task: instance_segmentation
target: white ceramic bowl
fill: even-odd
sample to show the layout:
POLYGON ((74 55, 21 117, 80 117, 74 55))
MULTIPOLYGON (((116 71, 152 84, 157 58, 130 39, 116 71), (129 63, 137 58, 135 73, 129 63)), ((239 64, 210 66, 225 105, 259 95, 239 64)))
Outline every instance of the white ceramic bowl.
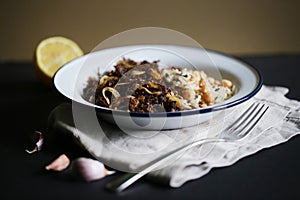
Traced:
POLYGON ((90 53, 76 59, 68 63, 58 70, 53 79, 54 85, 59 92, 67 98, 88 108, 95 108, 98 118, 114 124, 120 127, 139 129, 155 130, 174 129, 196 125, 208 120, 211 116, 219 111, 239 104, 253 97, 260 89, 262 85, 262 79, 258 71, 248 64, 244 62, 217 52, 191 47, 168 45, 137 45, 133 46, 126 46, 106 49, 90 53), (105 108, 89 103, 82 98, 82 92, 86 84, 88 77, 92 76, 96 77, 97 72, 102 73, 113 69, 114 64, 124 57, 139 61, 145 60, 149 61, 160 60, 161 66, 176 66, 192 68, 197 68, 204 71, 216 79, 221 78, 225 78, 231 80, 237 86, 237 93, 229 99, 221 103, 205 108, 175 112, 145 113, 133 113, 105 108))

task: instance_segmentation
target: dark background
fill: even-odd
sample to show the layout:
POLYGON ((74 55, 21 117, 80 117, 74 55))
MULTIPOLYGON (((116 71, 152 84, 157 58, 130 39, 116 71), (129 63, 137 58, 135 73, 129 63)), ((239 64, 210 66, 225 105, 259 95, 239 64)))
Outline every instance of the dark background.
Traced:
MULTIPOLYGON (((2 71, 0 75, 1 94, 0 105, 2 115, 0 149, 1 160, 0 171, 1 190, 0 199, 40 199, 44 200, 63 199, 146 199, 260 199, 300 199, 300 161, 299 157, 300 147, 300 137, 296 136, 286 143, 264 150, 244 159, 229 167, 214 169, 207 175, 197 180, 189 182, 177 189, 155 185, 142 180, 137 183, 121 194, 114 194, 106 191, 103 186, 118 175, 108 177, 102 180, 90 183, 80 182, 72 180, 66 172, 54 173, 47 172, 44 167, 61 153, 65 153, 72 158, 80 156, 89 156, 73 143, 72 139, 62 135, 53 135, 46 140, 45 148, 41 152, 30 155, 25 152, 31 134, 36 130, 48 135, 47 119, 51 110, 66 100, 51 87, 46 87, 36 80, 32 62, 1 62, 0 67, 2 71)), ((250 56, 241 58, 255 66, 263 75, 265 84, 270 85, 284 86, 290 88, 289 98, 300 100, 300 82, 298 77, 300 70, 300 55, 283 54, 268 56, 250 56)))

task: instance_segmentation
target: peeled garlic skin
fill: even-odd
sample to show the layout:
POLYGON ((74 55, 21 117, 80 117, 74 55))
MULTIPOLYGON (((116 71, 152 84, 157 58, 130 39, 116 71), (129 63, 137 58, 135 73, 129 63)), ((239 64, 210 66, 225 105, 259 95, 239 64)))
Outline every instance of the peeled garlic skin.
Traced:
POLYGON ((70 168, 71 175, 76 179, 86 181, 92 181, 100 179, 106 176, 106 170, 104 166, 101 162, 89 158, 85 158, 81 157, 82 158, 78 158, 73 161, 70 168))
POLYGON ((45 170, 61 171, 65 169, 69 166, 70 162, 70 159, 64 154, 62 154, 51 163, 45 167, 47 169, 45 170))

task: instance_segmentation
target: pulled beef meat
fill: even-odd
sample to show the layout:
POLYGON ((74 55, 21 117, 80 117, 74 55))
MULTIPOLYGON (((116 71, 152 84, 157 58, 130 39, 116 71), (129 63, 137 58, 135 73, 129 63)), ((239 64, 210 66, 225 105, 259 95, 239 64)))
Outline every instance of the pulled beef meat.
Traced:
POLYGON ((129 111, 134 112, 166 112, 179 110, 179 107, 176 106, 176 102, 170 101, 167 95, 171 95, 171 91, 170 89, 166 89, 165 86, 159 84, 154 82, 147 82, 149 83, 143 85, 135 90, 134 93, 130 99, 129 106, 129 111))
POLYGON ((181 110, 177 100, 171 97, 173 93, 170 89, 166 87, 158 67, 158 60, 151 63, 147 61, 138 62, 128 59, 123 59, 114 66, 115 69, 102 75, 98 75, 98 79, 94 78, 89 78, 87 85, 83 91, 83 97, 90 102, 103 107, 109 107, 113 109, 123 110, 133 112, 167 112, 181 110), (114 89, 107 90, 107 87, 114 89))
POLYGON ((98 80, 94 78, 90 77, 87 82, 87 86, 83 89, 83 95, 84 99, 92 103, 96 102, 95 101, 95 92, 98 84, 98 80))

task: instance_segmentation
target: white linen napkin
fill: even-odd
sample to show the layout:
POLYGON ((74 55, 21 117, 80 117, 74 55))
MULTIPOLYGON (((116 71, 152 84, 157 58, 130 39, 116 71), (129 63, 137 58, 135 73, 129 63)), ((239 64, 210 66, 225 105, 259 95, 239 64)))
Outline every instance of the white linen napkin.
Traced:
POLYGON ((61 104, 52 111, 49 117, 49 127, 51 131, 61 131, 71 134, 80 144, 84 148, 89 152, 97 159, 109 166, 118 170, 134 172, 140 167, 161 155, 177 147, 200 138, 216 137, 221 129, 232 123, 253 101, 259 101, 268 104, 270 107, 266 113, 251 133, 243 140, 231 143, 210 143, 192 148, 159 169, 150 173, 147 177, 155 182, 166 183, 173 187, 179 187, 188 181, 202 177, 215 167, 219 167, 230 166, 242 158, 255 153, 261 149, 268 148, 286 141, 299 133, 300 127, 300 102, 295 100, 291 100, 285 97, 288 92, 288 88, 278 87, 263 86, 259 93, 253 98, 246 102, 222 112, 208 121, 197 126, 175 130, 159 131, 135 131, 125 132, 119 129, 115 126, 102 121, 100 122, 102 131, 89 129, 89 122, 85 122, 84 128, 74 126, 71 104, 61 104))

